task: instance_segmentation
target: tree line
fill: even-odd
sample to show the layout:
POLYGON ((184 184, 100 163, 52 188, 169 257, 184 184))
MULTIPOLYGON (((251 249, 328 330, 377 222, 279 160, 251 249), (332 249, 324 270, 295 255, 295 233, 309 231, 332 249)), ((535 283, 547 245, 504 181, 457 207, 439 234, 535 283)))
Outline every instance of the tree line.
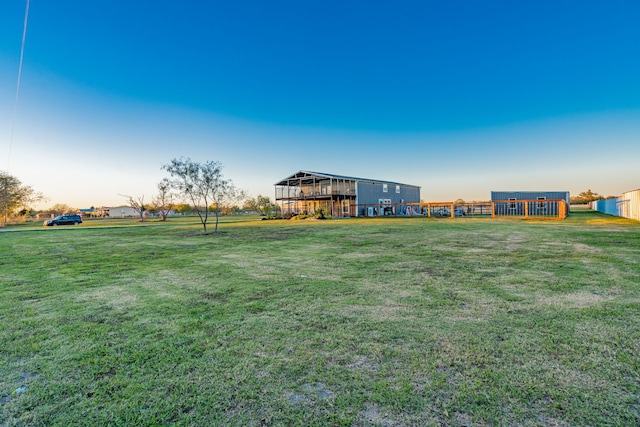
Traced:
MULTIPOLYGON (((231 180, 224 177, 221 163, 214 161, 199 162, 186 158, 176 158, 161 167, 170 175, 158 182, 156 194, 147 202, 144 195, 136 196, 122 195, 143 222, 147 211, 155 211, 163 222, 171 212, 178 212, 198 215, 205 234, 209 223, 214 221, 214 232, 218 232, 219 216, 225 214, 240 210, 255 212, 268 217, 273 216, 279 207, 266 196, 249 197, 245 191, 237 188, 231 180)), ((23 184, 15 177, 0 171, 0 211, 2 215, 0 226, 5 226, 10 219, 27 216, 31 211, 30 206, 46 198, 32 188, 23 184)), ((56 204, 48 211, 58 214, 78 212, 78 209, 72 208, 64 204, 56 204)))
POLYGON ((570 198, 570 204, 587 204, 593 201, 615 198, 617 196, 609 196, 605 197, 595 192, 594 193, 590 188, 588 190, 580 193, 576 196, 570 198))
MULTIPOLYGON (((162 165, 161 169, 170 175, 157 184, 157 192, 149 202, 145 202, 145 196, 122 195, 143 221, 147 210, 155 210, 163 222, 171 212, 195 213, 199 218, 205 234, 210 220, 214 219, 214 232, 218 231, 219 218, 221 214, 228 213, 232 206, 237 207, 242 202, 242 209, 258 213, 270 218, 277 213, 278 205, 272 202, 269 197, 260 195, 254 198, 250 197, 243 191, 237 188, 231 180, 224 177, 221 163, 216 161, 197 162, 187 158, 173 158, 168 164, 162 165)), ((45 199, 43 195, 29 186, 24 185, 16 178, 0 170, 0 226, 5 226, 10 219, 28 215, 30 206, 45 199)), ((605 198, 589 189, 571 198, 571 203, 585 204, 595 200, 601 200, 605 198)), ((70 213, 77 210, 62 204, 57 204, 50 210, 54 213, 70 213)))
POLYGON ((32 187, 25 185, 17 178, 5 172, 0 171, 0 226, 5 226, 11 217, 26 215, 29 206, 44 199, 43 195, 35 191, 32 187))

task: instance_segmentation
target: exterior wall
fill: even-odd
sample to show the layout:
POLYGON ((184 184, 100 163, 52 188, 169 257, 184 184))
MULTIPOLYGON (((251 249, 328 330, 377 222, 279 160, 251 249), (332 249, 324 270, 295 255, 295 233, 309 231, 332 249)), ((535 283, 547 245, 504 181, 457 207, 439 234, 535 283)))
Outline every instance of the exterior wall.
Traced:
POLYGON ((392 204, 395 204, 405 202, 420 202, 420 191, 419 187, 408 186, 399 184, 400 190, 399 194, 396 191, 396 184, 391 183, 387 184, 387 192, 383 192, 383 183, 376 183, 358 182, 357 189, 357 204, 378 204, 380 199, 390 199, 392 204))
POLYGON ((640 189, 623 193, 620 197, 614 199, 610 199, 591 202, 590 205, 591 209, 607 214, 623 217, 640 221, 640 189))
POLYGON ((356 204, 359 205, 357 215, 364 216, 368 215, 365 211, 366 207, 361 205, 378 205, 381 199, 390 200, 390 205, 395 205, 403 203, 416 203, 420 202, 420 187, 391 183, 387 183, 387 192, 384 192, 384 183, 363 182, 359 181, 357 184, 357 193, 356 204), (399 192, 396 191, 399 186, 399 192))
POLYGON ((625 205, 622 209, 621 216, 632 219, 639 220, 640 222, 640 189, 635 190, 623 193, 619 200, 625 205))
POLYGON ((621 216, 618 207, 618 198, 611 198, 613 199, 601 200, 592 202, 591 207, 592 209, 597 211, 603 213, 616 216, 621 216))
POLYGON ((108 208, 109 212, 109 218, 114 218, 139 217, 139 215, 132 207, 124 206, 118 207, 112 207, 108 208))

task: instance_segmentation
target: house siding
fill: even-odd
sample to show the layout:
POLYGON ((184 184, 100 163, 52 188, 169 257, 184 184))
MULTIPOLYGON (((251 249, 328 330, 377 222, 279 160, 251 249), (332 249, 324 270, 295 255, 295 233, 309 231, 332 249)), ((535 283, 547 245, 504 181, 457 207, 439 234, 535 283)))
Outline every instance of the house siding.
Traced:
POLYGON ((356 216, 367 216, 366 210, 368 205, 379 205, 380 199, 389 200, 389 204, 395 206, 404 203, 416 203, 420 202, 420 187, 405 184, 377 182, 357 182, 357 194, 356 203, 357 207, 356 216), (387 192, 384 192, 384 185, 387 185, 387 192), (399 186, 399 192, 396 191, 399 186))
POLYGON ((592 209, 607 214, 617 216, 621 216, 621 214, 618 207, 619 203, 618 202, 618 198, 613 198, 611 199, 595 201, 592 204, 592 209))
POLYGON ((358 182, 357 187, 357 204, 378 204, 380 199, 390 199, 392 204, 395 204, 405 202, 420 202, 420 188, 401 184, 387 183, 388 192, 383 192, 383 183, 378 183, 358 182), (400 185, 400 192, 396 193, 396 185, 400 185))
POLYGON ((591 202, 590 205, 591 209, 607 214, 623 217, 640 221, 640 189, 636 190, 625 192, 618 198, 596 201, 591 202))

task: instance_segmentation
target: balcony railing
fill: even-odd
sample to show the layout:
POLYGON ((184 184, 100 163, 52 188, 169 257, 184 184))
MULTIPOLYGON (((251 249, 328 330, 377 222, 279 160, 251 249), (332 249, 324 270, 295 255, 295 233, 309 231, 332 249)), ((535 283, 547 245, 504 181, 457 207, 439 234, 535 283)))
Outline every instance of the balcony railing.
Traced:
POLYGON ((334 188, 302 189, 298 187, 283 187, 279 188, 276 188, 276 200, 291 199, 302 199, 306 200, 310 199, 323 198, 334 196, 355 196, 355 188, 348 187, 346 188, 334 188))

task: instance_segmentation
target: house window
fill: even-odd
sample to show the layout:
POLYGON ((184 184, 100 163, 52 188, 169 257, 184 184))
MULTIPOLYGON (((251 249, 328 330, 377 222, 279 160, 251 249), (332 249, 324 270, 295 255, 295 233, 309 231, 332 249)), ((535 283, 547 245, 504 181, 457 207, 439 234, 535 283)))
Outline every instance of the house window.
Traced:
POLYGON ((401 190, 400 192, 400 185, 396 185, 396 193, 399 194, 400 194, 401 190))
POLYGON ((383 193, 387 193, 388 191, 388 184, 383 184, 383 193))
POLYGON ((513 202, 510 202, 509 205, 509 209, 516 209, 517 207, 516 203, 515 202, 516 198, 509 198, 508 200, 513 202))

